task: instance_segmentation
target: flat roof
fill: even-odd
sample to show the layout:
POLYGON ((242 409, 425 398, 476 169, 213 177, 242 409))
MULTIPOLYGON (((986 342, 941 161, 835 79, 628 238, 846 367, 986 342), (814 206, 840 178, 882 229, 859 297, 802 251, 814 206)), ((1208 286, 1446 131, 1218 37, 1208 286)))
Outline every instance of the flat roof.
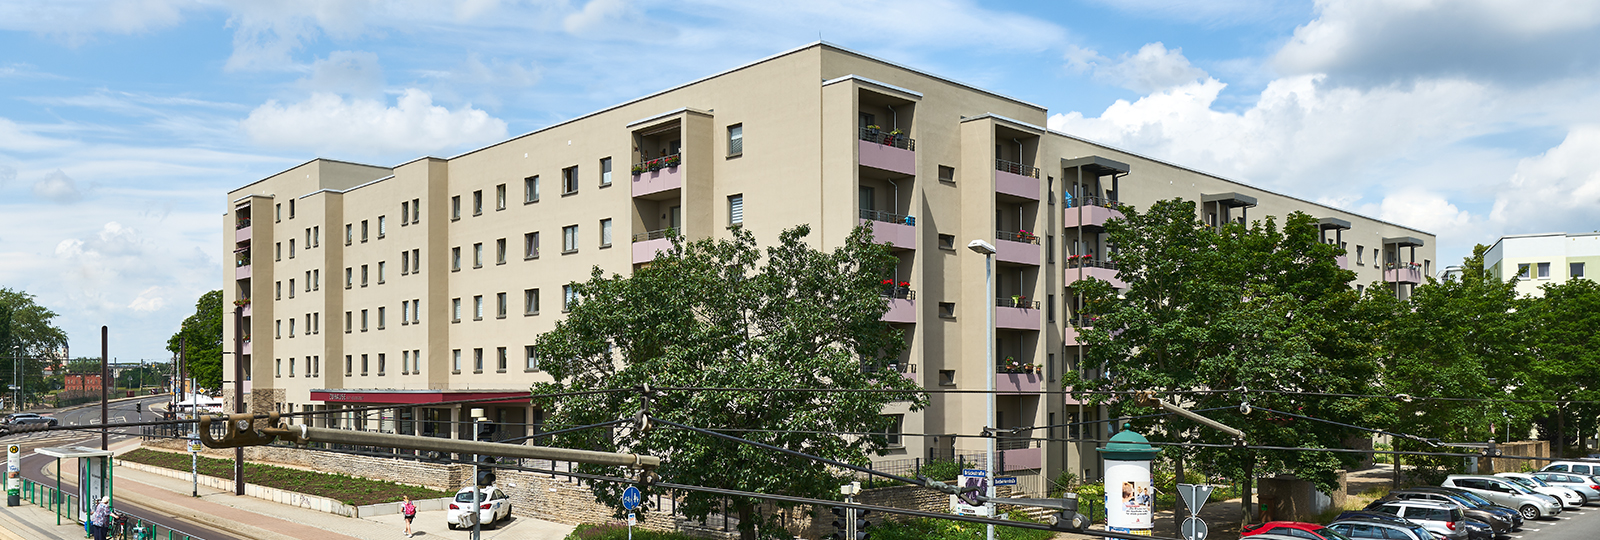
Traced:
POLYGON ((114 452, 107 450, 102 450, 80 446, 73 446, 71 447, 55 447, 39 448, 34 451, 39 454, 57 458, 74 458, 105 457, 114 455, 114 452))
POLYGON ((1213 202, 1228 203, 1230 207, 1237 207, 1242 206, 1251 207, 1256 206, 1258 201, 1255 197, 1245 195, 1235 192, 1222 192, 1224 193, 1202 194, 1202 202, 1213 202))
POLYGON ((1394 244, 1403 247, 1420 247, 1425 245, 1423 240, 1415 237, 1405 236, 1400 237, 1388 237, 1383 239, 1383 244, 1388 245, 1394 244))
POLYGON ((1088 156, 1076 158, 1061 158, 1061 168, 1068 168, 1081 167, 1086 170, 1093 172, 1098 176, 1103 176, 1121 173, 1125 174, 1130 172, 1131 167, 1127 164, 1099 156, 1088 156))
POLYGON ((1352 224, 1349 221, 1337 218, 1328 217, 1326 218, 1321 218, 1319 222, 1319 229, 1324 230, 1334 229, 1347 230, 1352 228, 1352 224))

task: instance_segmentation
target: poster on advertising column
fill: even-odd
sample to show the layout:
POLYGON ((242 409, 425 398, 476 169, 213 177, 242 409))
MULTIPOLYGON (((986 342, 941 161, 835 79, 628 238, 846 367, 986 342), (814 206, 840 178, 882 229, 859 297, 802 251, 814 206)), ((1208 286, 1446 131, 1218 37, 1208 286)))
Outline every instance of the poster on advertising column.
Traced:
POLYGON ((1153 505, 1156 495, 1151 483, 1150 461, 1124 461, 1107 459, 1106 464, 1107 525, 1115 530, 1136 534, 1149 533, 1153 526, 1153 505))

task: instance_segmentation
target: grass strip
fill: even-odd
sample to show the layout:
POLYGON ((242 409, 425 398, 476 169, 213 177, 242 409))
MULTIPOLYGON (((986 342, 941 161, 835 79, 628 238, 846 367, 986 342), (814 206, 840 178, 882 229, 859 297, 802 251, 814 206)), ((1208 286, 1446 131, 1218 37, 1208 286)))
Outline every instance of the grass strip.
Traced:
MULTIPOLYGON (((410 495, 414 500, 445 497, 452 494, 432 489, 340 474, 333 474, 246 462, 244 476, 247 483, 336 500, 348 505, 357 506, 400 501, 403 495, 410 495)), ((191 471, 191 456, 187 454, 157 451, 141 448, 122 455, 123 460, 184 472, 191 471)), ((198 473, 206 476, 227 479, 233 478, 234 461, 229 459, 198 457, 198 473)))

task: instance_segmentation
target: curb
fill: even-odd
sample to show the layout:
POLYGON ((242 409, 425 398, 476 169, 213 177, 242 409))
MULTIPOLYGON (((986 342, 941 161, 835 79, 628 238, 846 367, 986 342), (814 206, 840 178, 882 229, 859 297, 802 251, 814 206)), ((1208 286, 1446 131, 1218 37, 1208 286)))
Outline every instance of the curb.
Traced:
MULTIPOLYGON (((118 498, 171 518, 199 526, 251 540, 302 540, 297 538, 285 535, 244 523, 229 520, 203 513, 187 507, 136 493, 124 492, 118 498)), ((63 471, 62 480, 76 483, 77 479, 76 475, 63 471)), ((47 470, 46 476, 52 476, 47 470)))

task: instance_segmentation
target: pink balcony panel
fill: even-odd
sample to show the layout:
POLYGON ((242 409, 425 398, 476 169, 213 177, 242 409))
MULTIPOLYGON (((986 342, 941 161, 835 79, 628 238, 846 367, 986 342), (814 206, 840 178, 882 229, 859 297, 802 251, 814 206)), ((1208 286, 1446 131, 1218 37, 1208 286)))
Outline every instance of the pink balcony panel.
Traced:
POLYGON ((1041 380, 1038 374, 998 373, 996 377, 996 391, 1001 394, 1028 394, 1041 392, 1042 385, 1041 380))
POLYGON ((1344 269, 1348 270, 1349 268, 1348 255, 1339 255, 1335 257, 1335 259, 1337 264, 1340 269, 1344 269))
POLYGON ((1042 448, 1034 447, 1002 451, 1003 455, 1004 467, 1005 471, 1036 469, 1042 468, 1042 448))
POLYGON ((1418 284, 1422 282, 1421 270, 1417 268, 1399 268, 1386 270, 1384 274, 1384 281, 1391 283, 1397 282, 1401 283, 1418 284))
POLYGON ((1063 344, 1066 346, 1072 346, 1081 345, 1079 338, 1080 333, 1078 328, 1068 325, 1064 328, 1063 337, 1063 344))
POLYGON ((873 220, 863 219, 861 224, 870 224, 876 242, 890 244, 895 249, 916 249, 916 226, 899 223, 895 223, 873 220))
POLYGON ((242 228, 236 229, 235 238, 236 243, 241 243, 249 241, 252 236, 252 227, 246 227, 242 228))
POLYGON ((1026 308, 1004 307, 998 306, 995 308, 995 320, 997 328, 1023 330, 1031 330, 1038 331, 1041 327, 1041 310, 1026 308))
POLYGON ((915 300, 909 299, 890 298, 889 301, 889 308, 882 318, 883 321, 893 323, 916 323, 916 304, 915 300))
POLYGON ((1063 216, 1063 227, 1069 228, 1078 226, 1103 227, 1108 220, 1115 218, 1121 218, 1125 217, 1120 211, 1099 206, 1086 205, 1079 207, 1072 207, 1064 209, 1063 216), (1080 224, 1080 208, 1082 215, 1080 224))
POLYGON ((253 309, 253 303, 243 305, 242 316, 245 317, 251 317, 253 309))
POLYGON ((632 196, 638 197, 682 188, 682 167, 678 166, 652 171, 646 171, 638 175, 632 176, 632 196))
POLYGON ((658 252, 665 252, 671 249, 671 239, 667 238, 648 240, 632 243, 632 260, 634 264, 645 263, 653 261, 657 256, 658 252))
POLYGON ((1041 253, 1041 246, 1037 244, 998 239, 995 243, 996 253, 996 260, 1002 262, 1035 266, 1040 265, 1041 253))
POLYGON ((243 354, 252 354, 252 341, 245 341, 242 345, 242 350, 243 354))
POLYGON ((998 170, 995 173, 995 192, 1001 193, 1036 201, 1040 200, 1040 179, 998 170))
POLYGON ((868 141, 858 141, 859 157, 859 164, 866 166, 907 175, 916 175, 916 156, 914 151, 868 141))
POLYGON ((251 265, 235 266, 235 276, 236 280, 241 279, 247 279, 251 277, 251 265))
POLYGON ((1065 271, 1064 284, 1069 286, 1080 279, 1079 271, 1082 271, 1081 279, 1086 279, 1097 278, 1108 282, 1114 287, 1119 289, 1123 288, 1127 288, 1127 284, 1118 277, 1118 271, 1110 269, 1097 267, 1084 267, 1082 268, 1067 268, 1065 271))
MULTIPOLYGON (((1063 405, 1073 406, 1083 404, 1086 402, 1074 398, 1070 393, 1063 393, 1063 405)), ((1068 391, 1072 390, 1071 388, 1067 388, 1068 391)))

